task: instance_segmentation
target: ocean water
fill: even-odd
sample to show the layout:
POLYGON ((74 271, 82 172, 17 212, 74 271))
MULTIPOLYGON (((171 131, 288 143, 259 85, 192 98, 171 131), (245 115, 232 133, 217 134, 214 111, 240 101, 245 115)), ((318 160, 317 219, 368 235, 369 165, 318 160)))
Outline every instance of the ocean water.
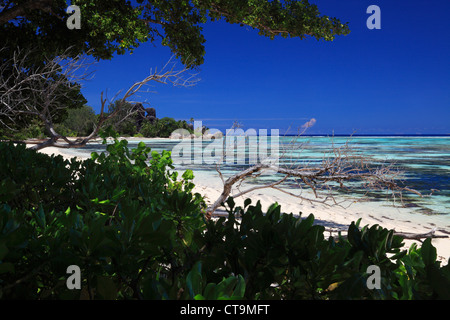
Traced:
MULTIPOLYGON (((450 136, 336 136, 332 137, 322 136, 303 136, 299 137, 285 136, 278 139, 267 137, 268 150, 264 154, 270 158, 273 146, 281 156, 277 165, 288 167, 319 166, 325 158, 333 159, 336 154, 332 153, 333 148, 343 150, 348 146, 352 149, 352 154, 362 156, 374 166, 385 165, 390 165, 403 172, 399 184, 416 190, 427 196, 421 197, 414 194, 404 193, 404 205, 410 208, 412 212, 428 216, 437 215, 450 221, 450 136)), ((216 165, 198 159, 198 155, 205 155, 206 150, 210 154, 212 141, 204 140, 199 142, 189 141, 191 162, 180 164, 176 163, 176 169, 191 169, 195 172, 216 172, 216 165), (194 160, 197 155, 197 161, 194 160)), ((247 139, 244 143, 244 163, 227 162, 225 158, 220 166, 221 171, 226 177, 249 166, 256 156, 252 153, 257 152, 259 156, 258 161, 263 158, 255 147, 260 141, 247 139)), ((169 150, 175 152, 179 155, 179 140, 163 139, 149 139, 143 138, 137 141, 131 139, 128 144, 132 149, 139 141, 143 141, 155 151, 169 150)), ((93 151, 100 152, 105 150, 105 146, 97 143, 91 143, 84 149, 69 149, 68 152, 74 155, 88 156, 93 151)), ((367 191, 357 183, 353 183, 351 193, 347 190, 335 190, 336 194, 343 197, 363 195, 367 191)), ((381 201, 386 198, 386 194, 382 192, 370 192, 369 196, 372 201, 381 201)), ((266 175, 260 177, 257 183, 275 181, 276 177, 272 175, 266 175)), ((297 182, 293 179, 286 181, 286 188, 298 188, 297 182)), ((216 149, 212 154, 216 156, 224 150, 216 149)), ((216 144, 226 142, 224 139, 213 140, 216 144)), ((189 154, 182 153, 183 159, 189 159, 189 154)))

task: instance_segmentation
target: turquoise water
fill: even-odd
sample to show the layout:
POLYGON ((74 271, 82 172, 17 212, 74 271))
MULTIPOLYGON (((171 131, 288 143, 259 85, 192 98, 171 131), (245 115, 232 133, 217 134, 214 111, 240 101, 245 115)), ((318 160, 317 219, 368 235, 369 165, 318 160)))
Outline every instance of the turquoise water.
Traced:
MULTIPOLYGON (((284 166, 291 166, 306 165, 310 166, 319 165, 325 156, 334 157, 330 153, 331 147, 342 147, 347 143, 352 149, 354 153, 366 157, 372 165, 387 164, 394 164, 395 167, 404 172, 400 184, 416 190, 427 196, 433 191, 432 196, 420 198, 414 195, 406 198, 405 205, 424 215, 446 215, 450 218, 450 137, 397 136, 391 137, 329 137, 308 136, 299 138, 291 137, 279 137, 279 151, 282 155, 279 165, 284 166)), ((168 139, 143 139, 141 139, 154 150, 161 152, 163 150, 172 150, 180 141, 168 139)), ((221 164, 221 171, 225 176, 249 166, 248 162, 252 151, 247 141, 245 149, 246 160, 244 164, 227 163, 221 164)), ((105 147, 100 144, 89 144, 86 148, 75 150, 69 150, 70 154, 88 156, 92 151, 102 152, 105 147)), ((215 165, 202 163, 196 164, 192 163, 176 166, 180 169, 190 168, 194 171, 215 171, 215 165)), ((192 143, 192 159, 195 151, 200 153, 211 144, 211 141, 204 141, 199 144, 192 143)), ((374 201, 382 199, 386 195, 374 192, 369 195, 374 201)), ((358 188, 357 183, 352 191, 352 195, 364 194, 365 190, 358 188)), ((295 181, 287 181, 287 186, 293 188, 297 187, 295 181)), ((272 176, 263 176, 263 180, 270 181, 276 178, 272 176)), ((129 141, 130 148, 134 146, 140 141, 129 141)), ((348 195, 348 191, 336 191, 343 195, 348 195)), ((268 140, 269 150, 271 141, 269 136, 268 140)))

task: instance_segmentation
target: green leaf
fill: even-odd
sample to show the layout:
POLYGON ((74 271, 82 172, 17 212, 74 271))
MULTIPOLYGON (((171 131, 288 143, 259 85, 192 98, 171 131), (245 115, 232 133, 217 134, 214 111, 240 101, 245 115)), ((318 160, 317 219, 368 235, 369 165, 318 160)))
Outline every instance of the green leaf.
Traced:
POLYGON ((421 249, 421 256, 425 264, 426 265, 430 265, 434 264, 437 258, 437 253, 436 248, 432 245, 431 240, 432 239, 428 238, 423 242, 421 249))
POLYGON ((218 298, 223 297, 229 297, 231 296, 233 292, 233 288, 234 288, 237 282, 237 279, 234 277, 230 277, 225 279, 224 279, 218 284, 217 288, 218 294, 218 298))
POLYGON ((299 220, 299 224, 298 229, 301 234, 305 233, 305 232, 313 226, 314 220, 314 216, 315 215, 311 214, 305 219, 299 220))
POLYGON ((243 298, 245 294, 246 287, 244 277, 243 279, 242 275, 238 275, 238 281, 236 286, 234 289, 233 296, 236 297, 243 298))
POLYGON ((95 160, 99 158, 99 156, 97 152, 92 152, 91 155, 91 159, 95 161, 95 160))
POLYGON ((121 190, 117 192, 115 189, 115 194, 113 195, 112 200, 116 200, 127 191, 124 189, 121 190))
POLYGON ((138 143, 138 148, 141 149, 145 149, 146 148, 146 144, 145 143, 141 141, 141 142, 138 143))
POLYGON ((9 251, 5 243, 0 243, 0 261, 3 260, 6 255, 9 251))
POLYGON ((204 290, 204 295, 205 299, 210 300, 216 300, 217 298, 216 288, 216 284, 214 283, 209 283, 204 290))
POLYGON ((46 218, 42 205, 40 205, 37 213, 36 214, 36 221, 37 221, 39 226, 44 229, 46 226, 46 218))
POLYGON ((197 295, 202 293, 202 280, 201 269, 202 267, 201 262, 197 262, 187 276, 186 280, 186 284, 190 295, 191 297, 195 297, 197 295))
POLYGON ((226 201, 226 203, 229 207, 229 212, 232 212, 235 206, 235 203, 233 198, 231 197, 229 197, 226 201))
POLYGON ((194 177, 193 171, 188 169, 189 170, 187 170, 183 173, 182 178, 185 180, 192 180, 194 177))

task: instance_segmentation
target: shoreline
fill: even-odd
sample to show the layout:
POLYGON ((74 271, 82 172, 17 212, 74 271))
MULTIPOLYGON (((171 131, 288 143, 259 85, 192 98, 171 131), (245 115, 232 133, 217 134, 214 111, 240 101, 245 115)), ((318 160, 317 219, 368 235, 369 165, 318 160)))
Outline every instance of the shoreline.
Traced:
MULTIPOLYGON (((340 231, 345 235, 351 223, 361 219, 360 226, 371 225, 377 225, 398 232, 421 234, 429 232, 436 228, 435 235, 450 235, 450 221, 443 226, 437 226, 432 218, 418 214, 413 214, 406 208, 389 206, 389 202, 356 202, 347 207, 329 206, 323 204, 307 202, 273 189, 260 189, 234 199, 237 206, 243 206, 244 200, 249 197, 252 201, 250 205, 255 205, 259 199, 264 211, 276 201, 281 207, 281 212, 297 215, 301 212, 301 217, 306 217, 310 214, 314 215, 316 224, 322 225, 335 233, 340 231)), ((222 192, 220 178, 216 172, 216 177, 210 174, 198 173, 194 172, 194 191, 204 195, 208 204, 214 202, 222 192)), ((450 238, 436 238, 431 240, 437 251, 439 260, 447 264, 450 256, 450 238)), ((404 248, 409 248, 413 242, 420 247, 421 243, 417 240, 405 240, 404 248)))
MULTIPOLYGON (((237 206, 242 206, 245 199, 250 197, 254 206, 259 199, 264 210, 276 201, 281 207, 281 212, 297 214, 302 213, 302 217, 307 217, 311 212, 314 216, 316 223, 323 225, 328 229, 339 230, 346 232, 350 223, 361 219, 360 226, 371 225, 376 225, 399 232, 414 233, 427 233, 436 228, 435 235, 445 235, 450 236, 450 219, 438 225, 437 221, 439 217, 413 213, 408 208, 394 207, 387 202, 374 202, 369 201, 352 203, 349 207, 326 206, 322 204, 306 202, 287 194, 271 189, 259 189, 234 199, 237 206)), ((208 205, 214 202, 222 192, 222 182, 217 172, 194 171, 194 181, 195 187, 193 191, 203 195, 208 205)), ((450 254, 450 238, 432 239, 433 246, 437 248, 438 260, 447 265, 450 254)), ((49 147, 38 151, 50 155, 60 155, 67 159, 75 157, 80 160, 88 158, 76 156, 64 149, 49 147)), ((412 243, 416 243, 420 248, 420 241, 414 240, 404 240, 404 249, 409 248, 412 243)), ((176 170, 182 172, 185 170, 176 170)))

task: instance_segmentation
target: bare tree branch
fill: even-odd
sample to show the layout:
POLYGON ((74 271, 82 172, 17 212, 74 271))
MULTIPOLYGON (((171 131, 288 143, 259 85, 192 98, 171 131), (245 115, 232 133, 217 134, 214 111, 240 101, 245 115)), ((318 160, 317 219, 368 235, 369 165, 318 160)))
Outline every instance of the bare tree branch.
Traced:
MULTIPOLYGON (((422 239, 430 238, 434 239, 447 238, 450 236, 446 235, 437 235, 436 232, 436 228, 434 228, 434 229, 428 232, 422 233, 400 232, 393 230, 393 235, 398 236, 406 240, 413 240, 420 241, 420 243, 422 239)), ((325 232, 330 232, 330 236, 334 233, 338 233, 339 237, 343 238, 343 239, 347 238, 347 235, 340 233, 345 230, 337 230, 333 228, 325 228, 325 232)))
MULTIPOLYGON (((213 216, 222 216, 222 213, 214 213, 230 196, 234 198, 240 197, 256 190, 265 189, 273 189, 286 194, 302 201, 313 203, 319 203, 329 206, 342 206, 347 201, 335 192, 339 190, 345 190, 350 193, 354 191, 358 182, 359 188, 367 192, 357 200, 362 200, 370 191, 388 191, 394 199, 399 197, 403 205, 403 193, 407 192, 423 197, 422 193, 408 187, 400 186, 399 182, 403 172, 395 168, 393 164, 383 164, 375 166, 369 157, 363 156, 351 148, 348 140, 342 147, 337 147, 333 142, 328 157, 325 153, 319 165, 311 165, 310 163, 292 164, 282 167, 267 163, 259 163, 237 173, 225 180, 217 163, 216 168, 223 183, 223 191, 216 201, 209 206, 206 211, 206 218, 209 219, 213 216), (282 177, 272 182, 250 187, 245 190, 241 191, 241 186, 245 180, 256 178, 265 170, 271 170, 282 177), (289 180, 297 182, 297 188, 290 188, 282 185, 289 180), (302 194, 304 189, 311 190, 314 197, 302 194), (233 187, 240 191, 232 195, 233 187), (297 195, 295 190, 300 191, 297 195)), ((394 235, 399 236, 404 239, 421 241, 426 238, 448 238, 448 235, 437 235, 435 230, 423 233, 411 233, 394 231, 394 235)), ((293 149, 306 148, 305 144, 293 140, 289 145, 293 149)), ((339 232, 339 236, 346 238, 340 233, 347 231, 325 228, 330 234, 339 232)), ((288 152, 284 151, 279 158, 284 158, 288 156, 288 152)), ((301 130, 299 134, 303 134, 305 130, 301 130)))
MULTIPOLYGON (((407 192, 423 197, 422 193, 408 187, 401 186, 400 183, 403 172, 390 163, 386 164, 375 165, 373 159, 363 155, 349 145, 349 141, 338 148, 333 141, 328 154, 324 154, 321 163, 317 164, 297 160, 290 163, 281 165, 274 165, 270 163, 258 163, 233 175, 225 181, 218 166, 216 168, 223 182, 223 191, 216 201, 207 208, 207 217, 214 215, 215 210, 221 206, 229 196, 239 197, 256 190, 265 189, 273 189, 284 193, 303 201, 314 203, 319 203, 329 206, 343 206, 349 200, 338 195, 339 190, 351 193, 357 189, 365 192, 357 201, 363 199, 371 192, 388 191, 394 199, 394 202, 398 197, 403 205, 403 193, 407 192), (251 178, 257 178, 264 170, 270 170, 274 173, 275 181, 259 185, 249 187, 245 190, 241 190, 243 182, 251 178), (239 192, 233 194, 233 188, 237 188, 239 192), (291 183, 290 187, 286 187, 285 183, 291 183), (296 188, 292 188, 292 183, 296 183, 296 188), (307 194, 303 192, 305 190, 312 191, 307 194), (280 174, 280 178, 275 177, 280 174)), ((293 148, 306 148, 305 144, 294 141, 289 144, 293 148)), ((288 157, 289 151, 285 150, 280 155, 280 161, 288 157)), ((303 134, 305 130, 300 130, 299 135, 303 134)))

